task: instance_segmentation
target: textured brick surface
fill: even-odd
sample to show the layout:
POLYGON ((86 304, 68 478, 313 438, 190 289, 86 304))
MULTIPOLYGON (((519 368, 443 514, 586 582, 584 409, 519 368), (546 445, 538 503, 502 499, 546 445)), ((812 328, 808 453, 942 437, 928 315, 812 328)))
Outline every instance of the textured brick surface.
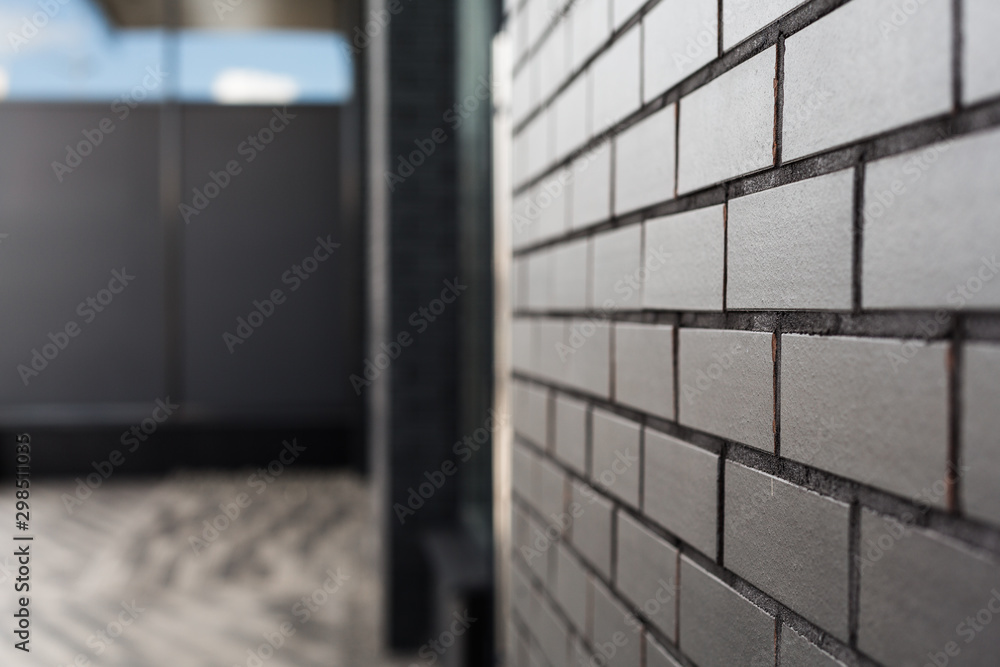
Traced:
POLYGON ((638 625, 634 618, 625 608, 604 586, 594 582, 594 612, 592 642, 597 652, 609 657, 613 664, 623 667, 640 667, 641 643, 641 636, 638 632, 638 625))
POLYGON ((786 626, 782 629, 780 645, 781 664, 799 667, 844 667, 843 663, 839 661, 809 642, 790 627, 786 626))
POLYGON ((742 664, 747 667, 770 667, 774 662, 774 619, 713 576, 682 555, 680 579, 680 646, 700 667, 729 667, 742 664))
POLYGON ((644 509, 648 515, 683 540, 713 558, 716 552, 718 456, 672 437, 647 429, 645 434, 644 509))
POLYGON ((644 37, 643 50, 644 98, 649 100, 669 89, 716 57, 718 48, 718 2, 714 0, 662 0, 643 19, 644 37))
POLYGON ((804 0, 723 0, 723 21, 724 25, 723 38, 724 49, 728 49, 742 41, 765 26, 776 20, 789 11, 804 2, 804 0))
POLYGON ((661 646, 647 636, 646 645, 646 667, 680 667, 679 663, 661 646))
POLYGON ((557 547, 555 596, 560 605, 565 612, 578 633, 586 633, 587 625, 588 598, 590 589, 586 572, 574 556, 560 543, 557 547))
POLYGON ((555 402, 555 438, 554 448, 556 456, 563 462, 582 473, 586 468, 586 428, 587 410, 586 403, 562 396, 557 395, 555 402))
POLYGON ((574 482, 571 499, 574 520, 572 530, 572 543, 597 571, 610 578, 611 574, 611 531, 613 508, 611 502, 602 496, 593 488, 574 482))
POLYGON ((848 506, 805 490, 776 478, 731 462, 726 465, 725 496, 725 563, 728 568, 843 640, 848 639, 848 560, 844 556, 848 549, 848 506))
POLYGON ((735 309, 851 309, 852 297, 853 192, 854 173, 851 169, 733 199, 728 203, 728 264, 727 307, 735 309))
POLYGON ((615 383, 616 399, 621 403, 667 419, 672 419, 674 415, 673 368, 673 326, 661 326, 618 324, 615 329, 615 383))
POLYGON ((649 308, 662 308, 670 310, 722 310, 723 275, 726 231, 724 226, 723 207, 719 205, 646 221, 645 235, 644 266, 650 271, 643 285, 643 306, 649 308))
POLYGON ((571 41, 572 55, 571 60, 574 68, 582 64, 584 60, 595 52, 598 46, 602 44, 610 35, 611 30, 609 6, 609 0, 581 0, 573 3, 569 15, 571 23, 571 41))
POLYGON ((640 425, 602 410, 594 410, 593 414, 592 469, 591 476, 595 484, 601 486, 611 494, 634 506, 638 506, 640 470, 639 461, 640 435, 640 425))
POLYGON ((671 105, 636 124, 618 136, 615 146, 616 157, 614 211, 619 214, 672 198, 674 190, 675 145, 675 107, 671 105))
POLYGON ((991 175, 1000 170, 1000 132, 995 131, 946 142, 925 149, 874 162, 866 168, 862 300, 865 308, 955 308, 979 309, 1000 307, 1000 266, 997 262, 1000 234, 996 213, 1000 194, 991 175))
POLYGON ((671 639, 675 638, 676 606, 676 586, 677 550, 620 511, 618 516, 617 533, 618 540, 617 549, 616 583, 618 590, 662 632, 671 639))
POLYGON ((511 210, 513 258, 503 286, 512 289, 513 428, 511 544, 539 552, 529 563, 517 548, 511 557, 538 589, 525 596, 523 577, 510 585, 518 629, 507 664, 654 667, 731 665, 933 667, 994 664, 998 650, 1000 599, 989 596, 1000 589, 1000 410, 1000 187, 1000 5, 992 0, 571 0, 509 0, 502 25, 518 56, 511 100, 497 98, 494 142, 498 176, 511 169, 513 193, 493 192, 498 211, 511 210), (564 502, 572 525, 559 543, 540 551, 551 516, 564 502), (673 607, 655 599, 660 581, 673 573, 680 583, 673 607), (527 405, 533 393, 544 394, 547 414, 527 405))
POLYGON ((1000 5, 990 0, 966 0, 962 6, 963 18, 962 30, 964 41, 963 68, 963 98, 966 104, 1000 94, 1000 49, 997 44, 996 36, 1000 31, 1000 5))
POLYGON ((760 170, 773 164, 774 106, 775 50, 771 48, 754 57, 683 98, 680 103, 678 191, 684 193, 717 183, 738 175, 760 170), (740 104, 732 104, 730 100, 740 100, 740 104))
POLYGON ((548 392, 538 387, 517 382, 513 385, 514 397, 514 419, 515 429, 519 434, 541 446, 545 447, 546 441, 548 392))
POLYGON ((555 122, 553 130, 554 136, 554 149, 556 158, 562 158, 583 144, 589 135, 588 116, 584 111, 588 105, 588 89, 589 81, 588 77, 582 76, 574 80, 557 98, 554 105, 555 122))
POLYGON ((641 250, 641 227, 635 224, 624 228, 602 233, 594 237, 594 248, 592 306, 601 307, 608 301, 626 308, 638 308, 641 298, 638 291, 625 282, 631 277, 638 278, 641 250))
POLYGON ((859 648, 885 664, 924 664, 930 654, 947 651, 951 641, 960 651, 958 659, 948 664, 971 665, 992 664, 1000 653, 1000 624, 994 622, 987 625, 985 619, 1000 612, 1000 567, 995 560, 982 557, 940 536, 911 528, 901 537, 892 537, 898 532, 877 515, 865 509, 862 516, 861 550, 864 566, 861 573, 858 644, 859 648))
POLYGON ((961 432, 963 436, 961 459, 961 469, 964 508, 970 515, 1000 525, 1000 436, 1000 395, 997 391, 997 379, 1000 375, 1000 345, 979 343, 965 346, 963 363, 964 369, 962 388, 963 404, 961 432))
POLYGON ((947 467, 947 345, 898 340, 788 335, 782 337, 781 362, 781 439, 783 456, 909 497, 918 497, 933 505, 943 506, 946 497, 933 491, 934 484, 944 479, 947 467))
POLYGON ((587 153, 573 164, 574 182, 572 192, 572 205, 571 226, 577 228, 608 219, 611 214, 611 142, 605 142, 594 150, 587 153))
POLYGON ((951 3, 947 0, 927 0, 898 26, 893 21, 893 13, 900 10, 897 0, 856 0, 848 3, 788 38, 785 43, 783 159, 793 159, 950 110, 951 106, 950 60, 941 55, 949 52, 951 35, 951 3), (836 52, 850 57, 831 57, 836 52))
POLYGON ((691 329, 681 329, 679 339, 679 420, 683 424, 762 449, 773 450, 773 422, 774 418, 772 337, 770 333, 691 329))
POLYGON ((639 107, 640 101, 640 33, 638 25, 621 37, 592 64, 591 69, 593 80, 592 112, 593 132, 599 133, 639 107))

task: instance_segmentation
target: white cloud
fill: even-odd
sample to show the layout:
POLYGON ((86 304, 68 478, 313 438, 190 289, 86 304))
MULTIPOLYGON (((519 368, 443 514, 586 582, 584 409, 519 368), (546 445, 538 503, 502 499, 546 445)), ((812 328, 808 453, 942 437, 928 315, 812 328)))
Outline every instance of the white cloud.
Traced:
POLYGON ((212 83, 212 92, 214 100, 221 104, 290 104, 298 98, 300 91, 299 85, 293 76, 258 70, 231 68, 219 73, 212 83))

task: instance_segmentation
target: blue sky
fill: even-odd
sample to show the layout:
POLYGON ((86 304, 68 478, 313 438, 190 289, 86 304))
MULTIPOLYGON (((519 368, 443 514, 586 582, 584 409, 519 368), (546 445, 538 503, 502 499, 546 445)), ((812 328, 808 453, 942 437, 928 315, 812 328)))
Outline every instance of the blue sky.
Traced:
POLYGON ((167 96, 185 102, 335 104, 345 102, 352 94, 351 62, 342 35, 317 31, 259 31, 185 30, 171 37, 161 29, 114 30, 92 0, 48 0, 50 18, 36 0, 0 0, 0 100, 112 102, 125 96, 145 97, 145 102, 156 102, 167 96), (165 62, 168 45, 177 49, 179 64, 165 62), (149 72, 166 72, 162 81, 150 76, 149 72))

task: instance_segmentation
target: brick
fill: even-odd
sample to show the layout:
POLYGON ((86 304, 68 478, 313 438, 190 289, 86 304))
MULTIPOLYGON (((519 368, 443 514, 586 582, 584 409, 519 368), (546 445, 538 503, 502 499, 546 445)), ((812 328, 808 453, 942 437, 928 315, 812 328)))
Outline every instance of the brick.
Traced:
POLYGON ((554 135, 555 155, 557 159, 561 159, 584 144, 589 136, 588 116, 587 112, 589 105, 588 94, 589 76, 579 76, 561 93, 554 103, 554 112, 556 120, 553 131, 554 135))
POLYGON ((595 409, 592 415, 592 480, 612 494, 635 507, 639 505, 640 451, 640 425, 603 410, 595 409))
POLYGON ((790 627, 784 626, 781 631, 780 650, 781 664, 799 667, 845 667, 843 663, 837 660, 807 640, 790 627))
POLYGON ((528 308, 528 259, 513 259, 511 263, 510 282, 511 298, 511 305, 514 312, 528 308))
POLYGON ((662 433, 647 428, 645 433, 644 472, 644 512, 679 538, 713 559, 716 555, 718 464, 717 455, 662 433))
POLYGON ((773 451, 773 424, 774 420, 772 334, 762 332, 727 331, 681 328, 679 338, 679 420, 682 424, 769 451, 773 451))
POLYGON ((754 310, 797 309, 832 309, 849 310, 852 305, 853 195, 854 170, 845 170, 730 200, 728 207, 728 261, 727 308, 754 310))
POLYGON ((512 102, 511 112, 514 123, 519 123, 526 118, 539 102, 538 68, 527 66, 522 68, 513 76, 512 102))
POLYGON ((640 667, 641 639, 638 620, 602 585, 595 581, 591 583, 594 591, 594 612, 592 638, 592 644, 597 653, 613 657, 607 662, 617 667, 640 667))
POLYGON ((1000 94, 1000 50, 995 36, 1000 32, 1000 5, 991 0, 965 0, 962 6, 963 66, 963 100, 967 105, 1000 94))
POLYGON ((510 585, 511 607, 520 615, 526 619, 530 618, 534 613, 531 609, 532 605, 531 586, 526 576, 519 567, 512 567, 510 570, 510 585))
POLYGON ((512 449, 512 477, 513 489, 523 497, 531 506, 537 506, 540 495, 537 458, 529 449, 516 442, 512 449))
POLYGON ((547 110, 543 110, 531 120, 522 132, 526 145, 527 160, 524 166, 526 179, 539 175, 548 166, 552 159, 552 153, 550 139, 550 117, 547 110))
POLYGON ((644 39, 643 52, 644 85, 643 92, 645 101, 653 99, 669 89, 714 59, 718 52, 718 0, 663 0, 643 18, 644 39))
POLYGON ((612 0, 612 22, 615 29, 619 28, 626 22, 645 4, 645 0, 612 0))
POLYGON ((557 246, 551 253, 551 281, 549 307, 558 310, 584 310, 588 305, 587 293, 589 270, 589 240, 585 239, 557 246))
POLYGON ((771 667, 774 663, 774 619, 686 557, 682 555, 680 581, 680 631, 679 644, 683 652, 700 667, 730 667, 737 664, 746 667, 771 667))
POLYGON ((567 169, 556 171, 552 177, 542 180, 533 192, 534 202, 538 209, 538 228, 535 239, 544 240, 564 234, 568 227, 568 215, 569 185, 571 178, 571 172, 567 169))
POLYGON ((593 91, 592 100, 592 129, 595 134, 603 131, 635 110, 640 106, 640 31, 638 25, 631 29, 598 57, 591 66, 593 91))
POLYGON ((640 264, 642 226, 633 224, 626 227, 601 233, 593 237, 594 258, 592 280, 592 307, 606 309, 609 302, 622 307, 635 309, 639 307, 640 297, 637 290, 627 284, 626 280, 631 277, 638 278, 637 274, 640 264))
POLYGON ((618 323, 615 329, 615 393, 618 402, 666 419, 674 419, 673 368, 673 326, 638 325, 618 323))
POLYGON ((571 531, 571 541, 576 548, 598 572, 609 578, 611 574, 611 531, 613 508, 612 503, 588 486, 577 482, 573 484, 571 505, 570 509, 574 519, 571 531))
MULTIPOLYGON (((572 353, 566 353, 567 360, 564 366, 565 373, 560 379, 575 388, 606 398, 610 396, 610 324, 574 318, 570 322, 564 342, 566 349, 576 350, 572 353), (579 347, 573 347, 575 343, 580 343, 579 347)), ((554 351, 555 363, 560 363, 554 351)))
POLYGON ((564 667, 569 664, 567 651, 568 645, 568 634, 565 625, 546 602, 542 602, 541 611, 539 615, 540 623, 537 627, 532 628, 538 641, 543 655, 553 667, 564 667))
POLYGON ((539 229, 540 210, 537 205, 535 195, 536 189, 531 189, 514 198, 512 205, 512 246, 517 249, 530 245, 537 240, 539 229))
POLYGON ((743 41, 748 37, 762 29, 802 3, 805 0, 723 0, 723 48, 727 50, 743 41))
POLYGON ((658 644, 647 634, 646 637, 646 667, 680 667, 680 665, 663 647, 658 644))
POLYGON ((547 419, 549 398, 547 391, 536 386, 515 382, 513 386, 514 426, 516 433, 542 447, 546 446, 547 419))
POLYGON ((567 44, 569 25, 568 21, 560 21, 550 34, 543 41, 537 54, 540 100, 548 100, 569 73, 568 48, 567 44))
POLYGON ((550 289, 553 276, 551 263, 553 253, 549 250, 542 250, 531 254, 524 260, 527 267, 527 309, 532 310, 547 310, 550 306, 550 289))
POLYGON ((544 459, 539 462, 539 482, 540 490, 538 511, 545 517, 546 521, 554 525, 560 525, 559 519, 565 512, 565 483, 567 478, 564 472, 559 467, 544 459))
POLYGON ((1000 226, 995 224, 1000 197, 993 175, 1000 169, 1000 132, 993 131, 960 138, 869 164, 866 169, 862 289, 862 305, 866 308, 915 308, 980 309, 1000 307, 1000 280, 993 279, 1000 270, 994 250, 1000 246, 1000 226))
POLYGON ((978 614, 995 617, 1000 608, 1000 567, 994 559, 973 552, 948 538, 916 528, 908 529, 901 537, 877 514, 865 509, 862 513, 860 552, 864 559, 860 577, 858 647, 877 661, 889 664, 923 665, 930 662, 930 655, 947 651, 950 642, 960 651, 960 658, 947 664, 970 665, 993 664, 1000 653, 1000 624, 995 621, 987 625, 975 620, 978 614))
POLYGON ((527 11, 529 15, 528 24, 528 41, 529 47, 534 47, 550 24, 554 21, 555 18, 553 10, 556 4, 550 0, 529 0, 527 7, 527 11))
POLYGON ((998 409, 997 380, 1000 375, 1000 346, 984 343, 968 343, 963 350, 961 400, 962 407, 960 432, 962 439, 960 459, 962 506, 966 513, 976 518, 1000 525, 1000 488, 996 482, 1000 477, 1000 441, 997 436, 1000 431, 1000 413, 998 409))
POLYGON ((572 203, 571 228, 578 228, 609 219, 611 215, 611 142, 605 142, 594 150, 587 153, 575 162, 573 167, 574 179, 572 190, 572 203))
POLYGON ((951 34, 951 2, 947 0, 927 0, 899 26, 892 24, 894 12, 900 11, 898 0, 858 0, 844 5, 786 39, 784 61, 784 101, 782 156, 784 160, 794 159, 949 111, 951 107, 951 61, 949 57, 951 34))
POLYGON ((529 47, 529 13, 526 6, 514 15, 513 27, 515 52, 515 61, 521 58, 527 51, 529 47))
POLYGON ((588 607, 589 584, 586 572, 569 550, 559 544, 556 551, 556 580, 554 588, 554 595, 578 633, 584 633, 588 627, 587 611, 588 607))
POLYGON ((533 323, 536 328, 535 339, 533 343, 533 353, 531 359, 530 373, 551 381, 557 381, 565 377, 570 367, 570 359, 563 360, 559 354, 561 346, 566 345, 568 325, 566 320, 545 318, 535 319, 533 323))
POLYGON ((675 106, 670 105, 629 128, 615 138, 615 188, 614 211, 619 214, 673 198, 675 170, 675 106))
POLYGON ((785 457, 905 496, 943 507, 946 497, 931 490, 944 479, 947 462, 947 344, 911 340, 783 335, 781 350, 781 453, 785 457))
POLYGON ((571 23, 571 62, 574 69, 580 66, 611 35, 609 0, 580 0, 572 5, 569 16, 571 23))
POLYGON ((676 611, 676 586, 677 550, 642 526, 626 514, 619 512, 617 522, 617 549, 616 586, 624 597, 671 640, 675 639, 676 611))
POLYGON ((683 98, 680 103, 678 192, 686 193, 773 165, 775 51, 772 47, 727 72, 683 98), (739 100, 740 104, 733 104, 731 100, 739 100))
POLYGON ((512 365, 515 370, 529 372, 532 368, 534 349, 533 339, 535 332, 532 319, 516 318, 512 322, 511 328, 512 350, 512 365))
POLYGON ((645 224, 644 266, 649 270, 643 286, 643 307, 673 310, 704 310, 721 311, 723 295, 723 269, 725 249, 725 233, 722 204, 665 217, 648 220, 645 224))
POLYGON ((558 458, 581 474, 586 471, 586 430, 587 404, 558 394, 555 401, 555 453, 558 458))
POLYGON ((774 477, 727 461, 725 485, 725 563, 726 567, 800 614, 844 641, 848 640, 848 564, 849 530, 848 505, 806 490, 774 477))

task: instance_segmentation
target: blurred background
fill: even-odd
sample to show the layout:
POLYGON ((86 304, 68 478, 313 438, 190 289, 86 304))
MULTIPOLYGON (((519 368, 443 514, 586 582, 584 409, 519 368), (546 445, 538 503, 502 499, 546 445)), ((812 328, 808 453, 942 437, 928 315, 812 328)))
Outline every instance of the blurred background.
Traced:
POLYGON ((245 665, 489 664, 493 650, 492 437, 506 420, 492 410, 493 349, 490 42, 501 10, 496 0, 0 0, 0 335, 0 470, 13 473, 15 434, 31 433, 37 592, 36 654, 12 656, 15 664, 167 665, 245 665), (277 646, 283 622, 294 630, 277 646))

